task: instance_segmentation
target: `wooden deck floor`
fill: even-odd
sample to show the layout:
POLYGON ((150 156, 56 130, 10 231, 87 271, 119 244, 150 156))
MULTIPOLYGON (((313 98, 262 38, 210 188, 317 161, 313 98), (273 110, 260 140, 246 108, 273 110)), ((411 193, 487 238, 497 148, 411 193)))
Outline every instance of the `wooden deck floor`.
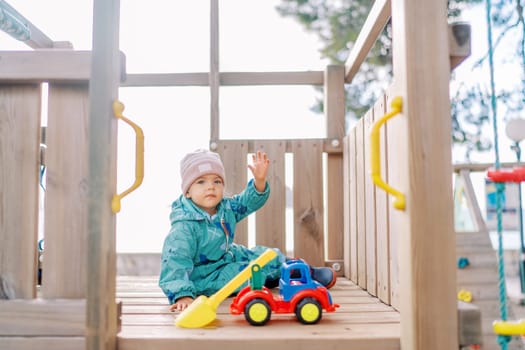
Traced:
POLYGON ((262 327, 255 327, 248 324, 242 315, 236 316, 229 314, 230 299, 225 300, 218 309, 216 321, 209 327, 202 329, 182 329, 174 326, 174 320, 178 313, 169 312, 167 300, 157 286, 157 277, 131 276, 120 276, 117 285, 117 297, 122 303, 121 331, 118 335, 118 350, 211 349, 245 350, 248 346, 252 350, 278 348, 284 347, 288 350, 301 349, 358 349, 362 350, 373 349, 400 349, 400 318, 399 313, 370 295, 346 279, 340 278, 331 291, 334 302, 339 304, 340 308, 335 313, 323 313, 323 317, 319 324, 307 326, 301 324, 295 319, 295 315, 280 315, 272 314, 272 318, 268 324, 262 327))

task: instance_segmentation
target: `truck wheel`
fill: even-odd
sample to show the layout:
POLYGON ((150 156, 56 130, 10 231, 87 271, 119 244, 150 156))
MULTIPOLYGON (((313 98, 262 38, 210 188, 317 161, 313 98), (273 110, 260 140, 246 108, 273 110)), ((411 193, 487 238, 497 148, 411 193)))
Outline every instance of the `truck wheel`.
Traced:
POLYGON ((297 304, 295 312, 297 318, 301 323, 306 324, 313 324, 318 323, 322 316, 322 309, 319 303, 316 299, 312 298, 304 298, 297 304))
POLYGON ((247 321, 252 325, 257 326, 261 326, 267 323, 271 316, 271 310, 269 305, 264 299, 256 298, 247 303, 244 310, 244 314, 247 321))

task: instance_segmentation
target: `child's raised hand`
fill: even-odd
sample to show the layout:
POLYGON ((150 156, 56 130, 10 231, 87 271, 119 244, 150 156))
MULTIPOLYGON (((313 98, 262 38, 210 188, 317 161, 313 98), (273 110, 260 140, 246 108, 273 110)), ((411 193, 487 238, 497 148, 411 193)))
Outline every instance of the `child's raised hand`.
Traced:
POLYGON ((265 190, 267 173, 270 162, 268 158, 266 153, 262 151, 257 151, 257 153, 253 154, 252 161, 253 164, 249 164, 248 167, 252 173, 254 178, 254 183, 257 191, 262 192, 265 190))

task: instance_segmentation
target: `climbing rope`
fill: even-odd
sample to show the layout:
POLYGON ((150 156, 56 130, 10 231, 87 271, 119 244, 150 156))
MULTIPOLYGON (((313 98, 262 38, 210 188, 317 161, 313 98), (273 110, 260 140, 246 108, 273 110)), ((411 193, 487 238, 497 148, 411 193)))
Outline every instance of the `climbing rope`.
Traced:
MULTIPOLYGON (((496 203, 497 225, 498 249, 497 253, 498 259, 498 274, 499 278, 498 283, 499 290, 500 316, 503 321, 507 321, 507 296, 505 282, 504 257, 503 250, 502 219, 502 197, 505 186, 503 182, 499 183, 495 183, 496 187, 496 203)), ((495 167, 496 171, 500 169, 499 146, 498 138, 497 115, 497 106, 494 77, 494 66, 493 51, 492 32, 491 9, 491 0, 486 0, 486 13, 487 29, 488 51, 490 79, 491 106, 493 125, 495 160, 495 167)), ((507 350, 507 345, 510 340, 510 336, 498 335, 498 342, 502 350, 507 350)))

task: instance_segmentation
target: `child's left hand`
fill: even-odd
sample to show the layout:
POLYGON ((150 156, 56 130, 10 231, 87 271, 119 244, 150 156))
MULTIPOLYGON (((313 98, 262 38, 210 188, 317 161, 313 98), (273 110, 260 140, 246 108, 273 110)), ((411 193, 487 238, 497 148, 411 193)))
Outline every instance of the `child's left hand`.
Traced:
POLYGON ((270 162, 268 158, 266 153, 262 151, 257 151, 257 153, 253 155, 252 159, 253 163, 248 165, 248 167, 252 173, 254 178, 254 182, 256 189, 260 192, 264 192, 266 184, 266 178, 268 169, 270 162))

